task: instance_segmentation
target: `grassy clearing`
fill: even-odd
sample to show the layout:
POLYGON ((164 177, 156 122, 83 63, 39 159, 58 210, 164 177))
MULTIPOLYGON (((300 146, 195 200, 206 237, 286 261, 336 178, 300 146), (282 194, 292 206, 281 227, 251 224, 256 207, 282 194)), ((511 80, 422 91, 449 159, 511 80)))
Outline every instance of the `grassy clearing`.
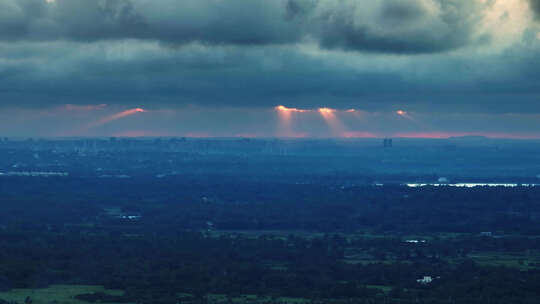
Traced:
POLYGON ((345 238, 350 241, 365 239, 393 239, 398 238, 404 240, 413 239, 431 241, 437 238, 439 239, 446 240, 461 238, 472 234, 458 233, 411 234, 379 233, 374 233, 371 231, 359 231, 352 233, 332 233, 326 234, 321 232, 317 232, 297 230, 214 230, 212 231, 203 231, 207 236, 212 238, 227 237, 234 237, 239 236, 256 239, 261 236, 270 236, 279 239, 285 240, 288 236, 292 235, 303 238, 308 239, 322 238, 326 235, 331 236, 335 234, 345 238))
POLYGON ((268 264, 263 264, 268 268, 273 270, 282 271, 287 271, 289 268, 287 264, 283 263, 266 263, 268 264))
MULTIPOLYGON (((52 285, 47 288, 37 289, 14 289, 10 291, 0 293, 0 299, 8 301, 14 301, 22 304, 28 296, 31 298, 33 304, 48 304, 52 303, 63 304, 87 304, 88 302, 75 299, 75 296, 82 294, 86 294, 100 292, 116 296, 120 296, 124 294, 124 292, 120 290, 108 290, 101 286, 79 285, 52 285)), ((108 303, 112 304, 116 303, 108 303)))
POLYGON ((477 263, 481 265, 490 266, 503 266, 518 269, 523 271, 535 269, 540 269, 540 253, 531 254, 529 255, 523 254, 519 254, 496 252, 477 252, 475 253, 471 253, 468 257, 472 259, 477 263))
POLYGON ((229 237, 235 237, 236 234, 243 237, 255 239, 261 236, 270 236, 274 238, 279 239, 286 240, 289 235, 293 235, 297 237, 300 237, 308 239, 320 238, 324 237, 324 233, 304 231, 270 230, 213 230, 215 231, 205 232, 209 237, 215 238, 219 238, 224 236, 229 237))
POLYGON ((386 293, 390 292, 392 288, 391 286, 377 285, 367 285, 366 287, 368 288, 377 289, 385 293, 386 293))
POLYGON ((356 253, 352 254, 346 255, 344 260, 342 261, 348 264, 360 264, 365 265, 374 263, 385 262, 373 258, 370 254, 364 253, 356 253))
POLYGON ((540 251, 532 254, 517 253, 499 252, 474 252, 467 255, 467 258, 457 258, 446 260, 451 264, 458 264, 463 262, 468 259, 471 259, 478 264, 482 266, 505 267, 516 269, 523 271, 540 269, 540 251))
POLYGON ((207 296, 208 303, 216 304, 223 303, 245 304, 252 303, 267 303, 271 301, 276 301, 280 303, 293 304, 300 304, 309 303, 311 300, 303 298, 299 298, 281 297, 272 299, 272 298, 267 296, 249 295, 241 295, 234 297, 227 297, 227 295, 219 294, 211 294, 207 296))
POLYGON ((283 298, 278 298, 278 302, 282 302, 290 304, 298 304, 309 303, 310 301, 309 299, 299 298, 295 298, 281 297, 283 298))

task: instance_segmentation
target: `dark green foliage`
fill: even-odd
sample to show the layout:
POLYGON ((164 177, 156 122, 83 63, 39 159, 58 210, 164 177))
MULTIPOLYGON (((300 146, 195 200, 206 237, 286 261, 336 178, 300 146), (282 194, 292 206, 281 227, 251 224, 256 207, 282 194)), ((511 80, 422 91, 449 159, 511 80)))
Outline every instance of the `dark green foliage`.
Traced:
POLYGON ((15 288, 39 288, 54 284, 96 284, 127 291, 123 298, 101 294, 82 294, 77 297, 90 302, 174 303, 181 301, 205 303, 209 294, 223 294, 233 298, 240 295, 255 294, 277 300, 281 297, 305 298, 315 303, 537 303, 540 298, 540 273, 536 258, 540 250, 540 189, 527 187, 509 188, 424 188, 412 189, 400 186, 339 186, 329 183, 299 184, 247 181, 241 183, 231 179, 183 177, 179 176, 165 182, 138 178, 130 180, 102 180, 93 178, 47 179, 0 179, 1 202, 0 225, 0 291, 15 288), (488 263, 473 257, 478 253, 519 256, 520 262, 510 265, 488 263), (429 240, 425 243, 410 244, 403 241, 407 234, 420 234, 429 240), (423 285, 415 281, 425 275, 435 278, 431 284, 423 285), (134 220, 120 217, 133 214, 142 216, 134 220), (493 232, 481 237, 483 231, 493 232))
POLYGON ((122 296, 115 296, 100 292, 89 294, 84 294, 78 295, 74 298, 92 303, 101 303, 105 302, 112 303, 120 303, 129 302, 122 296))

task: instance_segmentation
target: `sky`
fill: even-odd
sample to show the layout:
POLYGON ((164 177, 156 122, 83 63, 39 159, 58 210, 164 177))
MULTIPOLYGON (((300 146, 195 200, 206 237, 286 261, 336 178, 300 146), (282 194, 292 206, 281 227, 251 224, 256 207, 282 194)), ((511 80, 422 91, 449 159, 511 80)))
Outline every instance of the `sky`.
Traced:
POLYGON ((263 137, 425 137, 444 138, 454 136, 480 135, 497 138, 540 139, 540 0, 191 0, 0 0, 0 136, 27 137, 120 136, 263 137))

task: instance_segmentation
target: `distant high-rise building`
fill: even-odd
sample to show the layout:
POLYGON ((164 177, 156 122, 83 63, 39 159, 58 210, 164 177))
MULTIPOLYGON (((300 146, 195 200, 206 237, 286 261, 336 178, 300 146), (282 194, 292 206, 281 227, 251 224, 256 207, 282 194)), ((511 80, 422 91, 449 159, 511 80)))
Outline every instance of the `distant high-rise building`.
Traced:
POLYGON ((385 138, 383 141, 383 147, 387 148, 392 147, 393 143, 392 139, 390 138, 385 138))

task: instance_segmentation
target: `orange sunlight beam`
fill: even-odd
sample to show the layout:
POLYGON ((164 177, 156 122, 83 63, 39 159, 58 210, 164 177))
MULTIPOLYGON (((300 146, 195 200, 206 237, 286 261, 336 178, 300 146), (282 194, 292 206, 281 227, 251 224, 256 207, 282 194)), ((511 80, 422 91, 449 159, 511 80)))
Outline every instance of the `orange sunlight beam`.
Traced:
POLYGON ((277 136, 282 137, 299 137, 293 130, 292 123, 292 113, 303 113, 310 112, 310 110, 299 109, 295 108, 290 108, 280 105, 273 108, 277 111, 279 119, 277 136))
POLYGON ((79 130, 73 132, 73 135, 78 135, 83 134, 89 130, 106 124, 116 120, 121 119, 128 116, 134 115, 139 113, 143 113, 147 112, 147 111, 141 108, 136 108, 132 109, 129 109, 116 114, 111 115, 107 117, 101 119, 95 122, 89 124, 79 130))
POLYGON ((126 110, 116 114, 106 117, 91 125, 91 128, 106 124, 113 121, 129 116, 137 114, 146 112, 144 109, 140 108, 136 108, 132 109, 126 110))
POLYGON ((333 136, 340 137, 345 137, 346 133, 345 128, 343 124, 336 115, 337 110, 331 108, 323 107, 324 108, 319 108, 318 111, 324 119, 330 129, 331 132, 333 136))

